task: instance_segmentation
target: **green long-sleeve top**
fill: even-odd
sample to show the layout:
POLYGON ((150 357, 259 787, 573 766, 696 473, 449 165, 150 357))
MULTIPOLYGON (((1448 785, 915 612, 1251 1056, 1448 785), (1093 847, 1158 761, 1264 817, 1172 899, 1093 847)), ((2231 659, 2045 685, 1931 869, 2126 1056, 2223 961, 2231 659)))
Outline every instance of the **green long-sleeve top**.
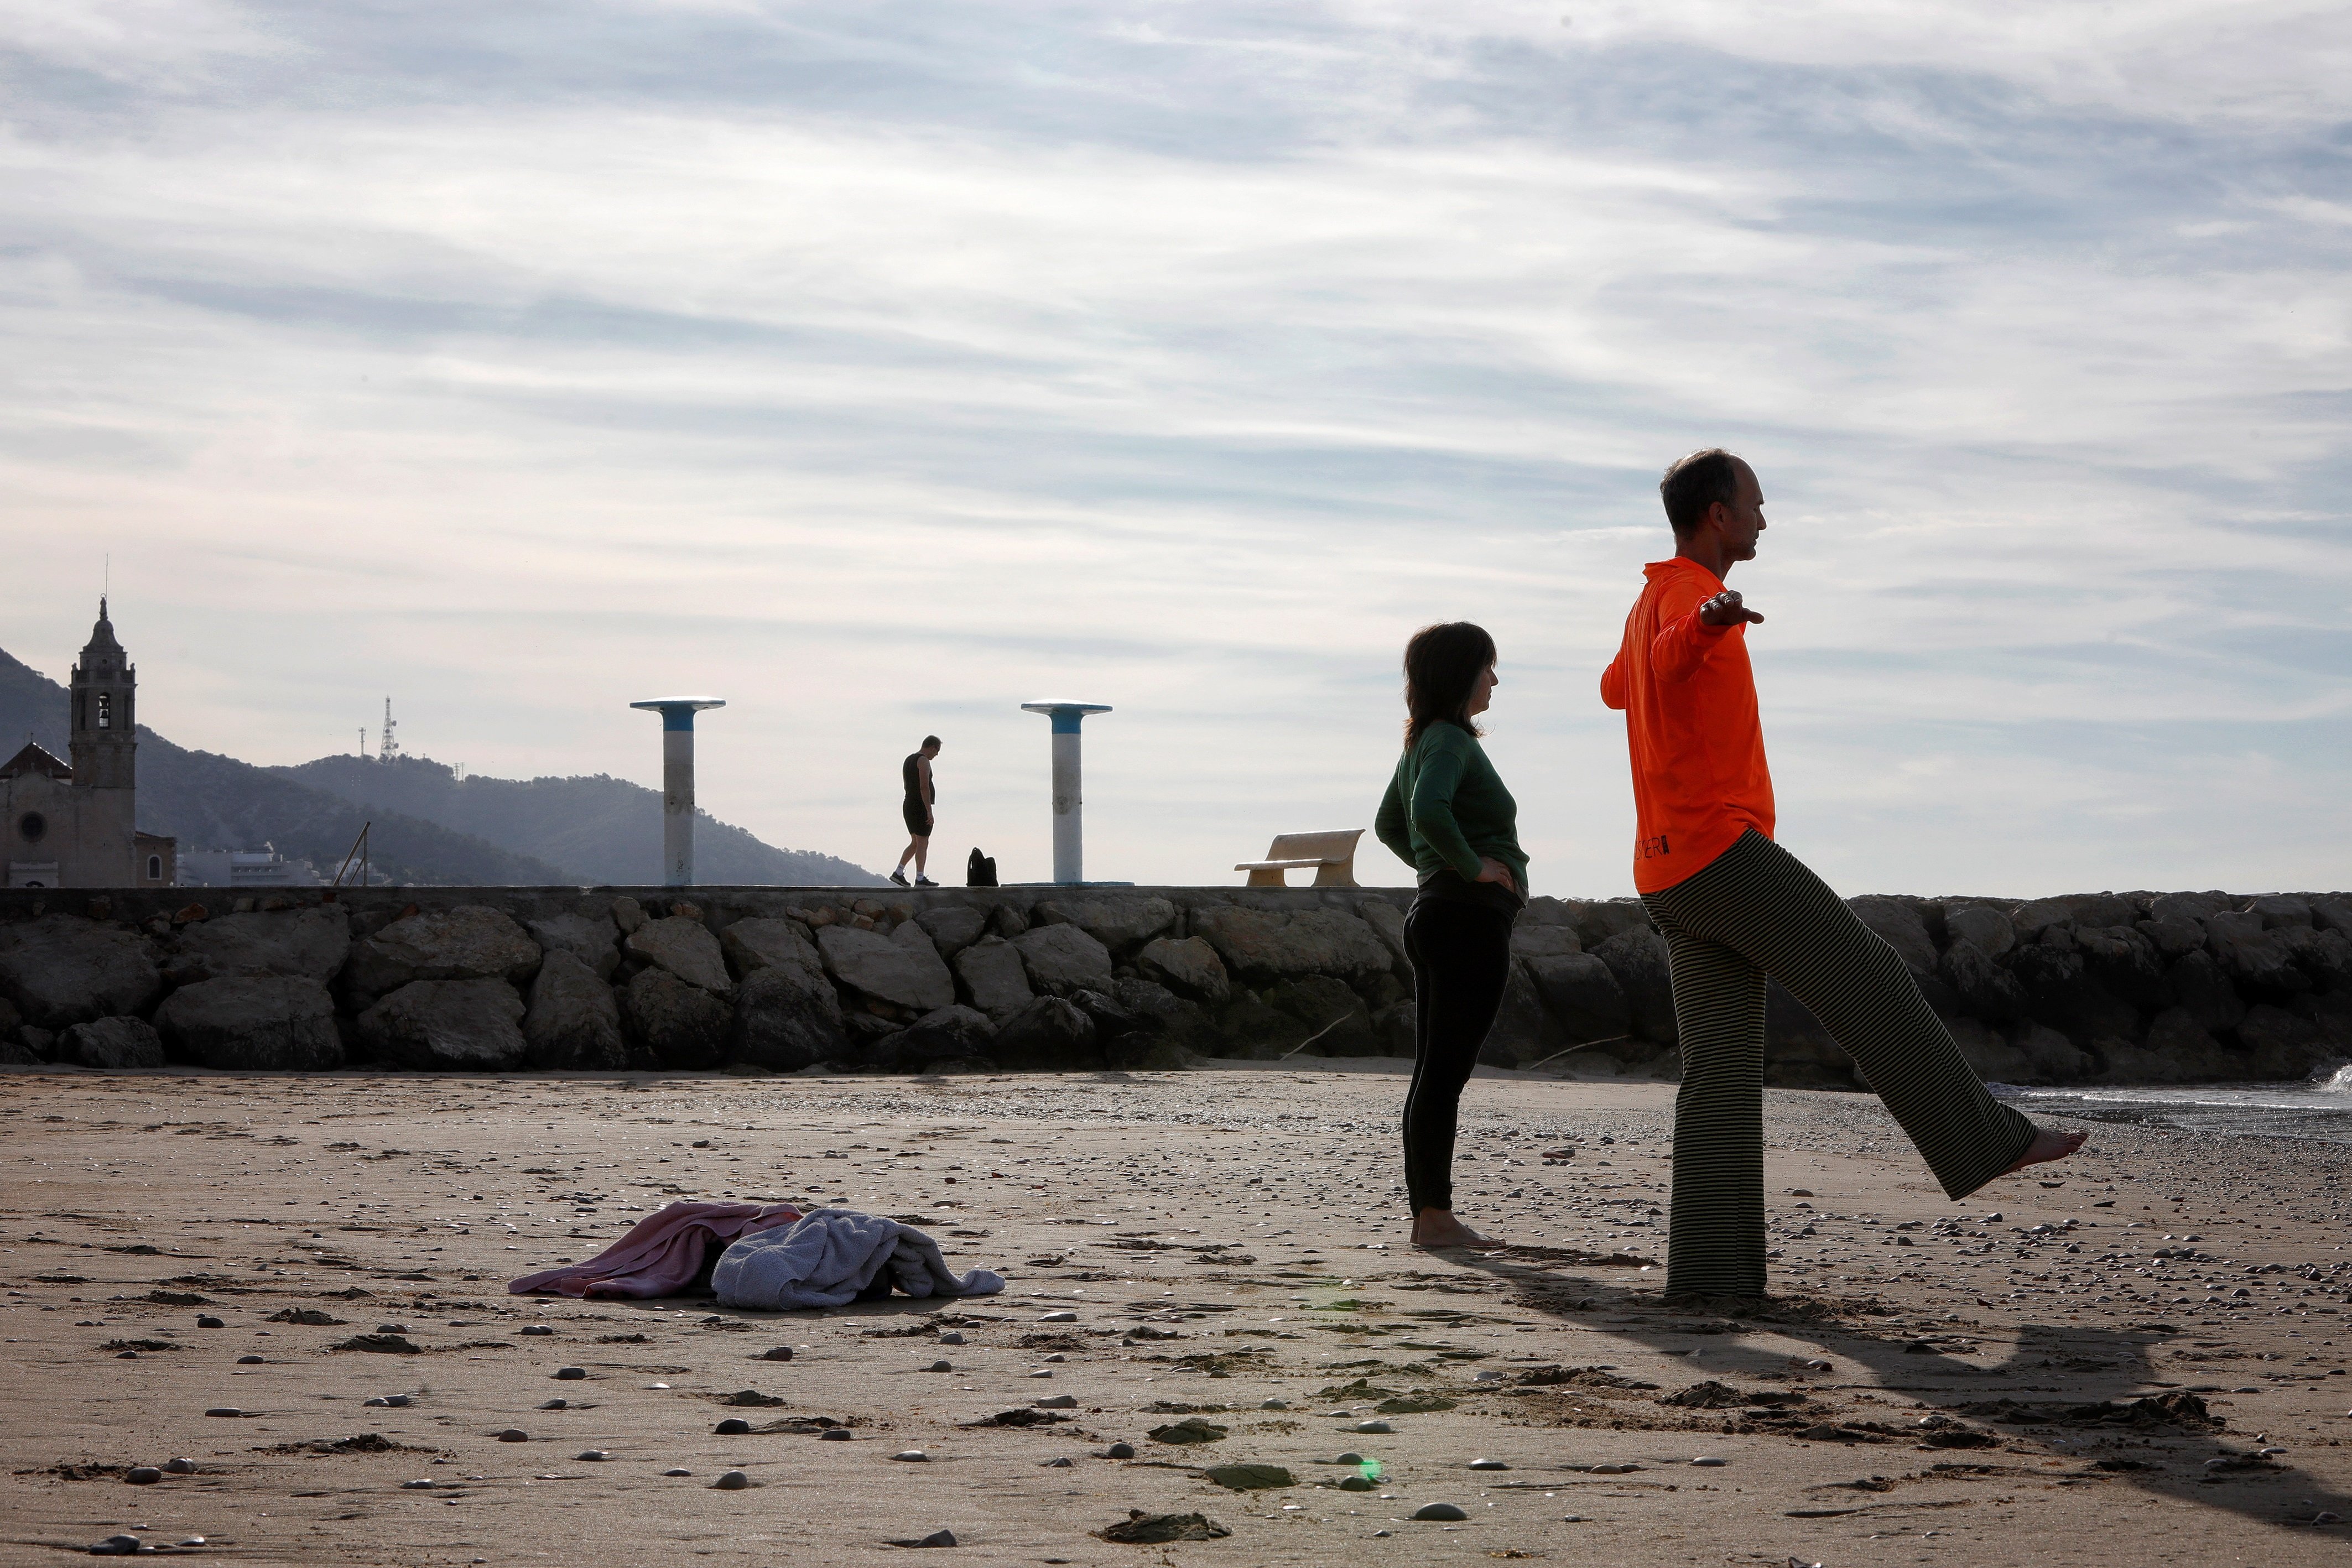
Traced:
POLYGON ((1528 895, 1527 859, 1516 838, 1516 803, 1475 737, 1450 721, 1431 724, 1401 757, 1375 819, 1375 834, 1398 858, 1414 865, 1417 880, 1424 882, 1441 870, 1451 869, 1465 880, 1475 881, 1484 857, 1496 859, 1510 869, 1521 899, 1528 895))

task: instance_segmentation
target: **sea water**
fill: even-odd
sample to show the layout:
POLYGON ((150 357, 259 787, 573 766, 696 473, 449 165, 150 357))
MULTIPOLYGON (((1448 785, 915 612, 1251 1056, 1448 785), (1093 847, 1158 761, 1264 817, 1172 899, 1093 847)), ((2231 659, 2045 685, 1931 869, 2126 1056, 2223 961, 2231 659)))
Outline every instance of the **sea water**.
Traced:
POLYGON ((2196 1132, 2300 1137, 2352 1145, 2352 1065, 2330 1070, 2305 1082, 2204 1085, 2182 1087, 2075 1087, 2024 1088, 2002 1084, 1990 1085, 1996 1095, 2029 1111, 2037 1108, 2084 1120, 2139 1123, 2196 1132))

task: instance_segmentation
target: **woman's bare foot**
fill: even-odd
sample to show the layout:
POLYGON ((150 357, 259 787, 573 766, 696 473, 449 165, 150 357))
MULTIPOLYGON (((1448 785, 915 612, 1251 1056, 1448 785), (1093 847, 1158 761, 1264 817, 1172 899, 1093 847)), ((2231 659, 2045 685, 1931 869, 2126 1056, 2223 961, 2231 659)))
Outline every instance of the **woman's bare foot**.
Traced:
POLYGON ((1412 1245, 1430 1249, 1487 1246, 1496 1244, 1459 1221, 1449 1209, 1423 1208, 1415 1218, 1411 1239, 1412 1245))
POLYGON ((2078 1151, 2087 1139, 2087 1130, 2063 1132, 2038 1127, 2033 1137, 2020 1158, 2002 1174, 2011 1174, 2032 1165, 2062 1159, 2078 1151))

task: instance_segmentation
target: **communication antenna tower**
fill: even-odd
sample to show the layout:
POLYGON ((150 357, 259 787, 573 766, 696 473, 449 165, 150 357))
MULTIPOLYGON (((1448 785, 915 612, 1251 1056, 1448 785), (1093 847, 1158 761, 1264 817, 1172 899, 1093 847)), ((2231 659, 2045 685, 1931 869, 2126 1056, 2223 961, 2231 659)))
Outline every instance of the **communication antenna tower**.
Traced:
POLYGON ((385 710, 379 749, 379 761, 389 763, 401 756, 396 736, 396 721, 393 718, 391 699, 388 695, 385 699, 385 710))

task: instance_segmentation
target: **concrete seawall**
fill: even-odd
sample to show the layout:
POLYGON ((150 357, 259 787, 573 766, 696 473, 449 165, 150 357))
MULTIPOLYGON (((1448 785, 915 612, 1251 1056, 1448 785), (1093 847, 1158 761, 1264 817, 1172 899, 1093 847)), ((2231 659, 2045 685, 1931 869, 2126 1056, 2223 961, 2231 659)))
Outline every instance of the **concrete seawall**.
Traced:
MULTIPOLYGON (((1178 1067, 1198 1058, 1411 1055, 1413 1017, 1402 930, 1411 889, 892 889, 490 887, 233 894, 226 890, 0 891, 0 1062, 323 1071, 349 1065, 440 1071, 662 1070, 928 1071, 1178 1067)), ((1902 957, 1980 1071, 2013 1082, 2163 1082, 2298 1079, 2352 1056, 2352 894, 2137 894, 2043 899, 1857 897, 1852 906, 1902 957)), ((1485 1058, 1495 1065, 1671 1077, 1678 1067, 1665 948, 1636 902, 1537 899, 1517 925, 1511 983, 1485 1058)), ((1856 1087, 1847 1059, 1807 1013, 1774 989, 1767 1077, 1785 1086, 1856 1087)))

